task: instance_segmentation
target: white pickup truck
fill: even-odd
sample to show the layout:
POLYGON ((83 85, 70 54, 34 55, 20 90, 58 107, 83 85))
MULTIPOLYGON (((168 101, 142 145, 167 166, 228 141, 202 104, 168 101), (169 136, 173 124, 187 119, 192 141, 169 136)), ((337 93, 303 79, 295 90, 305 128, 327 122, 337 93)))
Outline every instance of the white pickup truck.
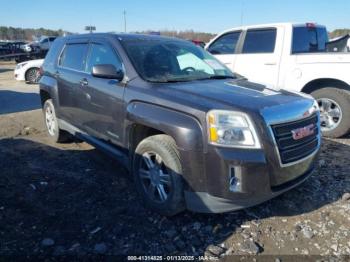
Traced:
POLYGON ((321 112, 321 127, 324 135, 331 137, 341 137, 350 132, 350 53, 330 52, 327 47, 328 35, 325 27, 311 23, 300 24, 284 23, 272 24, 239 27, 228 30, 218 35, 206 45, 206 49, 233 71, 248 78, 251 82, 259 82, 274 88, 305 92, 315 97, 319 104, 321 112))

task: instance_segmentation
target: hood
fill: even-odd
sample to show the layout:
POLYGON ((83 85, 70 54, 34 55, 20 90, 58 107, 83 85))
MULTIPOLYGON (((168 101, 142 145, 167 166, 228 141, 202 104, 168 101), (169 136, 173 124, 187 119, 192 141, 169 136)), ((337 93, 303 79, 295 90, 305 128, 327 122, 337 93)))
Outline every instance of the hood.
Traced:
POLYGON ((34 60, 29 60, 25 62, 23 62, 31 66, 37 66, 39 67, 43 64, 44 60, 45 59, 38 59, 34 60))
POLYGON ((207 110, 214 109, 228 109, 259 112, 266 108, 278 106, 304 100, 310 100, 297 93, 293 93, 283 90, 273 90, 263 85, 252 83, 246 80, 224 79, 226 80, 210 80, 174 83, 170 84, 164 84, 160 87, 158 87, 158 91, 171 98, 175 96, 177 100, 181 100, 193 105, 194 107, 199 106, 206 108, 207 110))
POLYGON ((35 60, 30 60, 23 62, 19 63, 16 65, 16 69, 24 68, 37 67, 41 67, 44 61, 44 59, 37 59, 35 60))

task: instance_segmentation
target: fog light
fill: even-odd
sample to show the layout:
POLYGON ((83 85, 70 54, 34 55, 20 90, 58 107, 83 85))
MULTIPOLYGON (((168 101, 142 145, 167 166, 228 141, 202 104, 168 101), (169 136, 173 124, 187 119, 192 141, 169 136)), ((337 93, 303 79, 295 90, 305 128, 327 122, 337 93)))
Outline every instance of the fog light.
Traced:
POLYGON ((230 169, 229 186, 230 191, 235 192, 242 192, 241 177, 241 168, 237 166, 231 166, 230 169))

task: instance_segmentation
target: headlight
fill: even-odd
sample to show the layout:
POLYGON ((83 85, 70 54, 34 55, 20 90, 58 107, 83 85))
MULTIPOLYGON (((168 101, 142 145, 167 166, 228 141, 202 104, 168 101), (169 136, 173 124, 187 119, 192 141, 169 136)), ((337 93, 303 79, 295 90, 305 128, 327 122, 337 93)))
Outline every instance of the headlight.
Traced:
POLYGON ((209 143, 216 145, 222 146, 244 148, 261 148, 261 146, 258 138, 253 124, 250 118, 247 114, 241 112, 218 110, 212 110, 207 113, 207 118, 209 139, 209 143))

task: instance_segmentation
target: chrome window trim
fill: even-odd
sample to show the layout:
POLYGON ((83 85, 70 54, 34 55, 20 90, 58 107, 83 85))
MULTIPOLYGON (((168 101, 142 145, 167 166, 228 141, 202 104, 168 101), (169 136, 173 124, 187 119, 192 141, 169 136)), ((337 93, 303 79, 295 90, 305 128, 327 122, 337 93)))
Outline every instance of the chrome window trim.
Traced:
MULTIPOLYGON (((59 53, 56 64, 57 68, 75 72, 82 73, 86 75, 92 76, 91 72, 87 72, 86 69, 87 62, 90 57, 90 53, 91 45, 94 44, 107 45, 102 42, 98 42, 96 39, 95 41, 87 42, 83 42, 80 44, 87 44, 88 46, 88 50, 86 55, 86 59, 84 69, 83 71, 60 65, 60 62, 62 55, 66 48, 66 46, 70 44, 69 42, 64 44, 60 52, 59 53)), ((112 45, 108 45, 112 50, 117 58, 120 60, 121 66, 123 68, 121 68, 124 74, 124 79, 121 81, 119 82, 123 82, 125 78, 126 79, 127 79, 125 66, 124 63, 119 54, 112 45)))

